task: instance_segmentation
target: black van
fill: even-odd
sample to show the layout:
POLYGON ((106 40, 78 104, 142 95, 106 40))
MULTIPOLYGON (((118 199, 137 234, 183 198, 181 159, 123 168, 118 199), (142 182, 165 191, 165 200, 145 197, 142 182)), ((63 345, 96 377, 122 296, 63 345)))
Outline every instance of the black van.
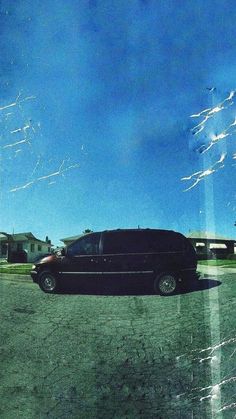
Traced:
POLYGON ((152 229, 118 229, 86 234, 62 250, 60 254, 44 258, 32 267, 31 276, 44 292, 53 293, 72 279, 82 281, 83 285, 95 278, 100 280, 106 278, 110 281, 118 281, 119 278, 136 280, 141 277, 151 280, 155 291, 162 295, 169 295, 174 294, 180 283, 196 277, 197 258, 196 253, 189 240, 179 233, 173 231, 152 229))

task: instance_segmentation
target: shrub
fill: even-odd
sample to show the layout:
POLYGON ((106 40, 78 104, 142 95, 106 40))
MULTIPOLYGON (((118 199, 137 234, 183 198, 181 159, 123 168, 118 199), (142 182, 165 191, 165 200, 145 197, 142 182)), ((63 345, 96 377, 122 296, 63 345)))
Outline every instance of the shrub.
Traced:
POLYGON ((229 254, 227 258, 227 259, 232 260, 236 260, 236 254, 229 254))

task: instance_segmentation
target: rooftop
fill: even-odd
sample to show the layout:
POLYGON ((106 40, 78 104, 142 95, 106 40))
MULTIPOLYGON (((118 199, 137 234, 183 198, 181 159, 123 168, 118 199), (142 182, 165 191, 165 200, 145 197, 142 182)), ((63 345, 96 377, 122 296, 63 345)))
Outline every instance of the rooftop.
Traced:
POLYGON ((186 236, 189 238, 202 239, 217 240, 232 241, 236 241, 235 239, 219 235, 217 233, 206 231, 193 231, 186 236))
POLYGON ((26 241, 31 240, 36 241, 36 242, 50 245, 52 243, 47 243, 47 242, 36 238, 31 232, 22 233, 10 234, 1 232, 0 235, 0 241, 5 241, 7 237, 7 239, 14 242, 22 241, 26 241))

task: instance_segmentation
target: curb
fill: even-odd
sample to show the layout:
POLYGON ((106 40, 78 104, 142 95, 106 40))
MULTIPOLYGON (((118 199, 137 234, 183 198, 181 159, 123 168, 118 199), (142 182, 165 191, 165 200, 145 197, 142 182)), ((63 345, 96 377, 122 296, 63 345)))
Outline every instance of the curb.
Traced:
POLYGON ((20 274, 14 274, 4 273, 0 273, 0 281, 1 279, 16 280, 32 280, 30 275, 20 274))

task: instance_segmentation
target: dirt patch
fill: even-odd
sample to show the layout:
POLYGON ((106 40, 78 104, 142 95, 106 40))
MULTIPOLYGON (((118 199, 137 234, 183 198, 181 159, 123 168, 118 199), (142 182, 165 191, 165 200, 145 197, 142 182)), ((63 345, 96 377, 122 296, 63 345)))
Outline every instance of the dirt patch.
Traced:
POLYGON ((35 314, 35 311, 30 309, 24 308, 17 308, 13 309, 15 312, 25 314, 35 314))

